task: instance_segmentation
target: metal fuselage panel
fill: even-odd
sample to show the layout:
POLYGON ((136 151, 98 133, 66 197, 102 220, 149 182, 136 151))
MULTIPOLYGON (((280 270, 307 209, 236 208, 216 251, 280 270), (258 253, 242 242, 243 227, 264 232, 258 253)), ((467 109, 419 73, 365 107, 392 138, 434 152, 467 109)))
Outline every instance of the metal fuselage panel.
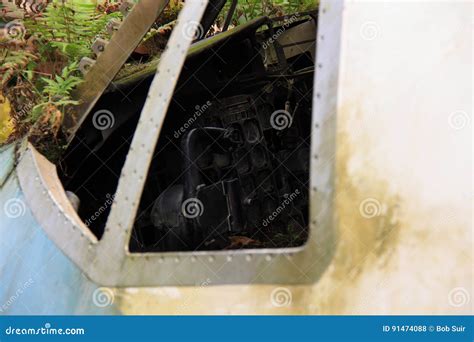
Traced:
POLYGON ((5 210, 0 210, 0 315, 37 314, 111 314, 118 312, 112 304, 102 308, 94 304, 93 295, 98 286, 89 280, 75 264, 63 254, 59 248, 47 236, 32 214, 20 186, 16 173, 12 172, 2 187, 0 193, 0 202, 5 210))
MULTIPOLYGON (((171 287, 138 287, 114 288, 114 303, 104 309, 93 304, 93 293, 97 287, 49 240, 26 207, 23 216, 13 219, 0 210, 0 305, 4 305, 22 288, 22 292, 3 313, 103 313, 144 314, 472 314, 472 264, 472 123, 472 3, 321 1, 317 59, 318 68, 315 89, 315 118, 327 118, 325 122, 314 122, 323 129, 333 124, 338 126, 331 137, 323 136, 317 139, 334 140, 337 148, 331 159, 335 166, 335 200, 331 209, 337 236, 336 252, 328 268, 316 283, 304 286, 268 285, 242 285, 171 287), (327 54, 326 44, 330 44, 331 34, 340 34, 341 42, 340 55, 327 54), (344 8, 342 30, 324 30, 337 12, 344 8), (283 289, 289 299, 282 305, 275 303, 274 293, 283 289), (38 274, 31 286, 23 286, 33 274, 38 274), (460 292, 465 299, 461 303, 455 299, 460 292)), ((0 190, 0 204, 2 208, 12 197, 26 202, 14 171, 0 190)), ((318 194, 323 188, 311 194, 311 216, 316 216, 324 207, 318 194)), ((324 168, 315 157, 312 163, 312 187, 317 185, 316 173, 324 168)))

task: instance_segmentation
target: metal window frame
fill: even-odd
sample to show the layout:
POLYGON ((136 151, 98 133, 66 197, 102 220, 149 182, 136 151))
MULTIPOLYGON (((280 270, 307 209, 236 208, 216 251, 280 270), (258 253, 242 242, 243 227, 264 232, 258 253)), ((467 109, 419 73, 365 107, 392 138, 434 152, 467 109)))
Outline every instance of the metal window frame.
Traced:
POLYGON ((19 181, 32 212, 50 239, 93 281, 101 285, 117 287, 134 286, 176 286, 201 284, 204 280, 209 285, 226 284, 300 284, 313 283, 322 275, 332 258, 336 246, 335 217, 333 213, 336 116, 341 31, 344 0, 333 1, 322 0, 320 6, 317 41, 317 60, 318 70, 314 85, 312 125, 310 192, 310 234, 306 244, 296 248, 263 249, 227 251, 145 253, 129 253, 128 247, 134 220, 154 149, 188 49, 192 39, 189 34, 189 25, 199 22, 209 0, 186 1, 158 67, 129 150, 120 178, 118 188, 102 239, 98 241, 79 217, 70 204, 56 172, 55 166, 50 163, 29 144, 22 144, 17 169, 19 181))

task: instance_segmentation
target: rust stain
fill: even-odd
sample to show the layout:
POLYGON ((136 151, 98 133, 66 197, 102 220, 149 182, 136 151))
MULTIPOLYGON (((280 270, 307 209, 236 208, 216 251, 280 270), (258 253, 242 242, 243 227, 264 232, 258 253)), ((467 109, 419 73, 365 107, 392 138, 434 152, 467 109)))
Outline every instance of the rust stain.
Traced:
MULTIPOLYGON (((363 168, 364 174, 360 176, 361 168, 351 165, 352 158, 359 156, 373 147, 368 140, 364 138, 364 131, 346 131, 339 129, 337 136, 336 173, 336 193, 335 204, 337 219, 337 227, 338 245, 332 264, 329 268, 327 275, 314 288, 311 301, 315 303, 316 308, 312 313, 337 314, 351 312, 354 296, 358 295, 353 290, 355 285, 364 275, 367 269, 375 267, 383 269, 398 244, 399 238, 400 224, 399 220, 401 205, 398 196, 390 192, 388 184, 371 169, 369 163, 363 168), (350 137, 357 133, 356 139, 350 137), (356 140, 357 144, 352 143, 356 140)), ((356 103, 340 109, 339 117, 343 117, 346 110, 355 111, 355 116, 361 118, 362 114, 358 112, 356 103)), ((379 285, 374 283, 374 289, 379 285)))

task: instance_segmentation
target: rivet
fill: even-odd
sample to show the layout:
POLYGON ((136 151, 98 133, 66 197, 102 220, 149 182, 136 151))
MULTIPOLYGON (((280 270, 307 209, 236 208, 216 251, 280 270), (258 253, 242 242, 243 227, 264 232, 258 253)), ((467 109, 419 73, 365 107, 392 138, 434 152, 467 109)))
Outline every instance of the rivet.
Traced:
POLYGON ((266 261, 271 261, 272 259, 273 258, 269 255, 266 255, 265 258, 266 261))
POLYGON ((208 260, 210 263, 214 262, 214 257, 212 256, 211 255, 208 259, 208 260))
POLYGON ((195 256, 191 256, 191 258, 190 259, 192 263, 196 262, 196 257, 195 256))
POLYGON ((180 259, 177 257, 174 259, 175 263, 179 263, 180 259))
POLYGON ((228 255, 230 256, 227 256, 226 260, 228 261, 226 262, 231 262, 232 260, 232 256, 228 255))
POLYGON ((247 262, 250 262, 252 260, 252 256, 251 255, 247 255, 245 259, 246 259, 247 262))

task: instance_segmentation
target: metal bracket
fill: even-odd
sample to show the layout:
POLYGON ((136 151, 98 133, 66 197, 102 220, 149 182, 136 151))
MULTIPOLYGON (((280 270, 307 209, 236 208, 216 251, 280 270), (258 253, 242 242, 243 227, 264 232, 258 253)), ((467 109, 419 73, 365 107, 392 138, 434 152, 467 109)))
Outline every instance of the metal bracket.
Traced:
POLYGON ((119 9, 123 16, 126 17, 129 13, 133 7, 134 5, 132 2, 128 1, 123 1, 120 6, 119 9))
POLYGON ((106 25, 106 29, 107 33, 111 35, 118 31, 118 30, 122 23, 122 21, 118 19, 114 18, 115 19, 110 19, 106 25))
POLYGON ((101 38, 97 38, 92 45, 92 49, 95 54, 98 55, 104 51, 108 42, 107 40, 101 38))
POLYGON ((95 63, 95 60, 92 59, 87 57, 83 57, 79 63, 78 68, 81 72, 81 73, 85 75, 92 67, 95 63))

